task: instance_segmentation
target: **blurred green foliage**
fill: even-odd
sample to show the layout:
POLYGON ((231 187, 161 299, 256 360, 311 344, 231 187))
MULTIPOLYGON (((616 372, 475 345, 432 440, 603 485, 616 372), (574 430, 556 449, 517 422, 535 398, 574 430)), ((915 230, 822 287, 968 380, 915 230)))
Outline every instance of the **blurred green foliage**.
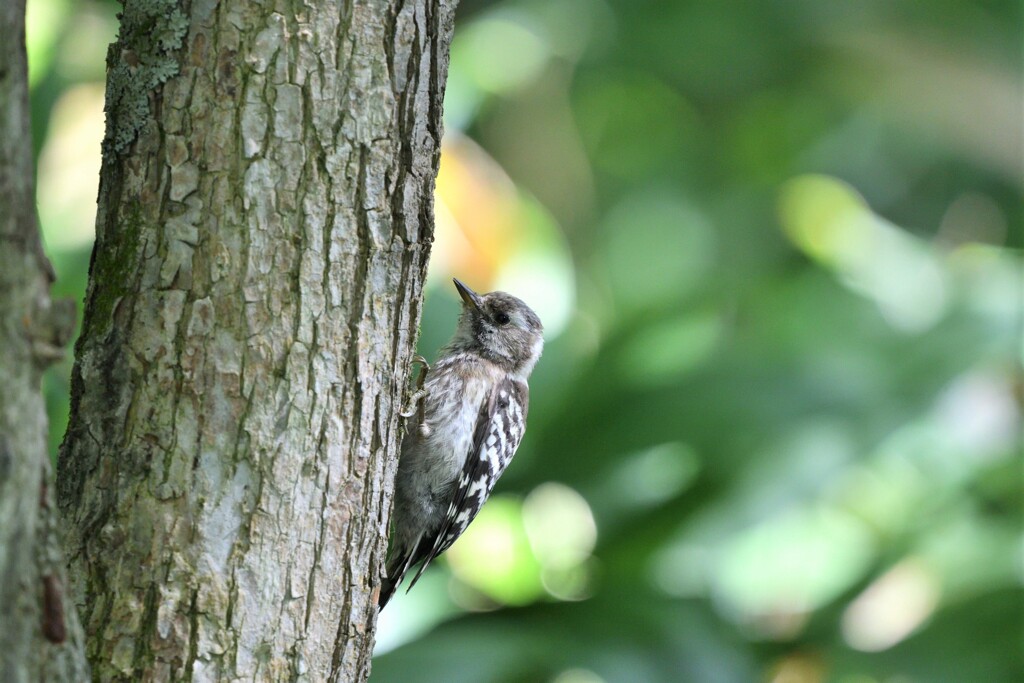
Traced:
MULTIPOLYGON (((445 275, 473 273, 469 284, 507 287, 536 306, 549 327, 548 347, 534 375, 528 436, 490 504, 467 534, 410 594, 400 595, 381 616, 374 681, 617 683, 679 681, 1007 682, 1024 680, 1022 647, 1021 314, 1022 181, 1021 8, 1017 1, 849 2, 811 1, 463 0, 457 25, 446 108, 449 138, 439 189, 440 221, 420 346, 430 358, 451 332, 458 307, 445 275)), ((103 54, 115 31, 115 3, 29 0, 29 40, 42 224, 62 295, 82 297, 92 216, 98 158, 103 54), (60 204, 78 189, 87 202, 60 204)), ((67 413, 67 362, 46 379, 56 448, 67 413)))

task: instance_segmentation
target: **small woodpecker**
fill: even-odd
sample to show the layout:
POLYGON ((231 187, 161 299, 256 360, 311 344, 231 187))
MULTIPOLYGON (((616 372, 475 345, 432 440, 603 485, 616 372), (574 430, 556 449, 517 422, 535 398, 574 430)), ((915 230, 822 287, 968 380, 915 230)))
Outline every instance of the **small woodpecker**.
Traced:
POLYGON ((502 291, 479 295, 456 279, 455 284, 464 304, 455 334, 427 373, 422 392, 421 420, 403 438, 396 484, 390 556, 378 603, 382 610, 411 567, 421 563, 409 586, 410 590, 433 559, 448 549, 472 522, 515 453, 525 431, 528 403, 528 378, 543 350, 543 329, 540 319, 523 301, 502 291))

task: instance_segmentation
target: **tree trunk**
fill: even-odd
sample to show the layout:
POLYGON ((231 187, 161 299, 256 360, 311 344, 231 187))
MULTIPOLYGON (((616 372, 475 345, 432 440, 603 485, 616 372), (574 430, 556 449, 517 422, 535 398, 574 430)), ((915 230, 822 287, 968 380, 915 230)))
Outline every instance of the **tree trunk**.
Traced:
POLYGON ((74 305, 70 302, 51 302, 49 291, 53 273, 43 253, 36 225, 24 31, 24 0, 9 0, 0 5, 0 238, 0 476, 0 680, 13 683, 28 681, 78 681, 87 678, 82 631, 72 606, 65 601, 65 570, 56 531, 57 519, 50 482, 52 474, 46 445, 47 421, 40 385, 43 368, 60 357, 74 325, 74 305))
POLYGON ((368 0, 260 3, 249 0, 126 0, 119 37, 108 55, 107 124, 94 251, 82 335, 76 349, 70 423, 59 463, 59 501, 69 531, 68 560, 95 677, 102 680, 364 680, 368 673, 399 442, 399 420, 418 326, 423 283, 433 228, 432 194, 439 158, 442 101, 454 7, 450 0, 368 0))

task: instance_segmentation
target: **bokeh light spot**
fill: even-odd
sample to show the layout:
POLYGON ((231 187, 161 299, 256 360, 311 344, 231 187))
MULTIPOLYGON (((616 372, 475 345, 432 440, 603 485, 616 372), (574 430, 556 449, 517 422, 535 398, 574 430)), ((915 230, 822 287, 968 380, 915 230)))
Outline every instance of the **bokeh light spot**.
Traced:
POLYGON ((863 198, 849 185, 837 179, 821 175, 807 175, 795 178, 786 183, 781 190, 779 212, 783 229, 797 247, 838 275, 840 281, 854 291, 873 300, 886 320, 895 328, 910 332, 921 332, 934 326, 945 315, 948 303, 947 277, 936 254, 923 242, 872 213, 863 198))
POLYGON ((654 584, 660 589, 671 596, 688 598, 706 595, 708 587, 707 573, 713 568, 714 555, 707 547, 691 544, 675 544, 662 549, 653 557, 649 570, 649 575, 654 584))
POLYGON ((470 526, 446 554, 453 575, 499 604, 522 605, 530 603, 544 593, 540 577, 541 564, 533 552, 523 524, 522 504, 517 498, 509 496, 494 496, 487 503, 470 526))
POLYGON ((837 265, 863 258, 870 253, 872 232, 871 219, 866 202, 853 188, 842 182, 826 176, 810 175, 792 180, 783 187, 780 202, 780 211, 783 227, 791 239, 811 257, 830 265, 837 265))
POLYGON ((68 0, 27 0, 25 8, 25 37, 29 71, 29 86, 33 87, 47 74, 55 53, 54 47, 70 16, 68 0))
POLYGON ((527 24, 522 17, 510 12, 492 12, 486 16, 461 27, 454 37, 451 49, 454 61, 458 61, 479 88, 489 93, 506 93, 534 79, 550 57, 549 46, 534 27, 527 24))
POLYGON ((700 470, 700 461, 695 451, 686 444, 679 442, 671 442, 654 446, 629 457, 615 473, 613 480, 633 505, 648 506, 660 504, 675 497, 692 483, 700 470))
POLYGON ((567 567, 579 564, 590 556, 596 542, 597 531, 592 511, 584 498, 576 491, 560 483, 548 482, 537 487, 528 495, 523 504, 523 513, 526 531, 535 554, 544 565, 555 567, 567 567))
POLYGON ((542 582, 550 594, 562 599, 579 599, 585 595, 588 575, 584 564, 590 557, 597 540, 597 527, 590 507, 584 498, 573 489, 558 483, 548 482, 536 487, 526 498, 523 505, 523 521, 533 552, 543 566, 542 582))
POLYGON ((715 262, 715 242, 712 226, 704 214, 675 194, 657 191, 646 191, 629 196, 610 210, 602 228, 608 244, 602 251, 607 261, 609 282, 614 298, 627 312, 662 307, 682 299, 690 294, 715 262))
POLYGON ((562 672, 552 679, 551 683, 605 683, 603 678, 594 672, 586 669, 574 668, 562 672))
POLYGON ((923 563, 914 559, 908 559, 901 562, 877 579, 847 607, 842 619, 842 629, 844 637, 851 647, 862 651, 877 652, 890 648, 903 640, 921 626, 934 610, 940 594, 937 578, 923 563))
POLYGON ((84 81, 102 84, 105 76, 105 58, 108 45, 116 39, 118 31, 118 23, 115 16, 109 12, 98 3, 84 2, 77 5, 73 29, 65 32, 58 44, 56 68, 61 77, 70 81, 84 81))
POLYGON ((767 636, 791 636, 790 626, 793 620, 821 606, 851 585, 866 567, 874 552, 870 534, 859 521, 827 506, 796 510, 761 523, 734 537, 722 549, 714 580, 715 595, 722 607, 736 619, 760 630, 767 636))
POLYGON ((696 314, 688 316, 666 320, 638 331, 625 343, 620 356, 621 377, 626 384, 638 386, 655 386, 675 383, 683 375, 699 366, 711 356, 721 336, 722 325, 716 314, 696 314))
POLYGON ((38 199, 41 227, 47 246, 59 250, 70 250, 88 245, 94 240, 96 207, 101 159, 101 144, 104 134, 104 87, 102 83, 85 83, 69 90, 59 99, 52 114, 49 133, 39 161, 38 199))
POLYGON ((938 234, 939 239, 953 247, 970 243, 981 243, 993 245, 1001 245, 1005 242, 1007 230, 1007 219, 1000 207, 991 197, 977 193, 964 193, 951 203, 941 221, 938 234))
POLYGON ((769 672, 768 683, 821 683, 826 680, 826 669, 821 660, 816 657, 800 654, 791 654, 781 659, 769 672))

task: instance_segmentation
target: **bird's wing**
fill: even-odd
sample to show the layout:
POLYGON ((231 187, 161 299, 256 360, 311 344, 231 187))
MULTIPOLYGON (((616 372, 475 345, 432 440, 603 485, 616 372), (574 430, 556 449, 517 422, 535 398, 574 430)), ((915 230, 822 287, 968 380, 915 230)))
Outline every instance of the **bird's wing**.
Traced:
POLYGON ((410 584, 410 590, 431 561, 450 547, 465 530, 481 509, 497 481, 511 460, 524 434, 528 407, 528 390, 522 382, 506 378, 495 385, 487 399, 483 401, 477 419, 473 440, 444 521, 433 540, 433 544, 410 584))

